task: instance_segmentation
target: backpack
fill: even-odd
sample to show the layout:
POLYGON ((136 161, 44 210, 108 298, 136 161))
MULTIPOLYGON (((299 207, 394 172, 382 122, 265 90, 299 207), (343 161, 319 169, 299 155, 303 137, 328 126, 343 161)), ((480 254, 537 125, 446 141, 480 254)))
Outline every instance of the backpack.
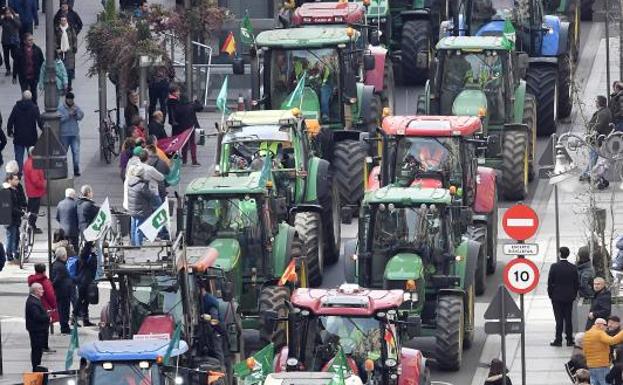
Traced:
POLYGON ((78 277, 79 269, 79 258, 76 256, 72 256, 67 258, 66 267, 68 271, 69 275, 72 280, 77 281, 78 277))

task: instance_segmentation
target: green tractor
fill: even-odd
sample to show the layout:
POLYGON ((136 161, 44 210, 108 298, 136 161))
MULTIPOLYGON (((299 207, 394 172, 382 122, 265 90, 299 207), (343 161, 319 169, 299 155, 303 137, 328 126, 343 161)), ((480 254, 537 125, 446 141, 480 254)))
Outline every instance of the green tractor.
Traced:
POLYGON ((536 135, 537 108, 534 96, 526 91, 526 82, 522 79, 527 67, 528 58, 526 54, 508 50, 502 37, 468 37, 444 37, 437 45, 436 58, 433 64, 435 70, 434 75, 427 84, 424 95, 418 98, 418 114, 436 115, 479 116, 483 123, 482 136, 487 139, 483 164, 501 171, 500 185, 504 197, 511 200, 520 200, 526 198, 529 182, 534 178, 534 163, 536 135))
MULTIPOLYGON (((376 130, 381 114, 381 97, 374 91, 383 89, 384 67, 375 65, 381 58, 375 53, 363 53, 362 40, 358 31, 342 26, 305 26, 300 28, 278 29, 262 32, 256 36, 257 53, 251 56, 252 104, 255 108, 268 109, 282 109, 299 108, 305 118, 321 128, 316 139, 321 145, 320 155, 330 163, 340 197, 340 204, 347 218, 358 207, 363 195, 366 166, 365 159, 373 154, 374 148, 367 145, 365 139, 376 130), (362 75, 367 72, 365 83, 362 75)), ((234 74, 244 73, 243 61, 234 61, 234 74)))
MULTIPOLYGON (((287 316, 287 301, 290 296, 290 289, 283 285, 283 275, 290 276, 292 266, 296 265, 299 286, 307 287, 307 278, 305 262, 301 257, 305 256, 305 246, 293 226, 277 220, 280 208, 275 200, 274 179, 270 172, 270 167, 263 167, 262 171, 244 175, 212 176, 195 179, 187 187, 184 204, 185 224, 185 251, 187 260, 192 260, 210 253, 216 254, 216 258, 210 266, 222 272, 227 281, 232 283, 229 296, 238 304, 237 311, 240 315, 243 329, 260 329, 262 321, 259 316, 262 312, 273 311, 282 316, 287 316)), ((265 342, 274 342, 278 347, 285 343, 285 331, 279 330, 269 335, 260 332, 261 339, 265 342)))
POLYGON ((406 291, 405 300, 398 310, 400 316, 405 318, 417 328, 411 335, 426 337, 434 337, 436 341, 435 359, 443 370, 458 370, 461 366, 463 349, 471 345, 474 334, 475 271, 484 249, 470 230, 464 232, 471 222, 471 210, 452 203, 454 198, 449 189, 412 186, 413 174, 408 164, 401 171, 401 180, 397 183, 366 193, 360 213, 358 238, 345 243, 345 280, 370 288, 401 289, 406 291))
POLYGON ((267 154, 272 160, 272 173, 274 177, 275 202, 282 209, 275 214, 278 221, 286 221, 293 225, 301 239, 306 245, 306 257, 308 276, 311 286, 318 286, 322 281, 324 265, 338 262, 340 250, 340 219, 339 194, 331 172, 329 162, 314 155, 313 143, 308 139, 314 127, 307 127, 305 119, 293 115, 289 110, 258 110, 232 113, 229 117, 219 142, 218 155, 218 171, 222 176, 231 175, 247 175, 260 169, 267 154))

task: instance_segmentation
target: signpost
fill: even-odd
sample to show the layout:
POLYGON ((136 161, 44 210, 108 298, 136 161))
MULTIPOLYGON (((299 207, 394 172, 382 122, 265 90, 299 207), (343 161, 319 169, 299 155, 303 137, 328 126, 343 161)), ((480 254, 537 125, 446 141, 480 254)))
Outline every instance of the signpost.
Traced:
POLYGON ((503 251, 505 255, 512 255, 517 256, 515 255, 533 256, 538 255, 538 244, 518 243, 512 244, 503 244, 503 251))
MULTIPOLYGON (((535 211, 528 206, 520 203, 513 206, 504 213, 502 220, 503 229, 508 236, 518 242, 516 245, 505 245, 504 251, 518 251, 517 258, 508 263, 505 268, 503 274, 505 286, 515 293, 519 294, 520 300, 520 326, 510 325, 511 330, 516 330, 520 333, 522 385, 526 385, 525 331, 525 316, 524 295, 537 287, 539 279, 539 272, 537 267, 532 261, 525 259, 525 255, 535 255, 538 251, 538 245, 523 243, 536 234, 539 224, 539 218, 535 211)), ((502 346, 503 361, 505 366, 505 342, 502 346)), ((501 326, 500 332, 503 336, 507 332, 505 326, 501 326)), ((492 332, 498 328, 490 326, 492 332)), ((507 377, 504 377, 504 385, 507 377)), ((502 308, 502 313, 506 309, 502 308)))

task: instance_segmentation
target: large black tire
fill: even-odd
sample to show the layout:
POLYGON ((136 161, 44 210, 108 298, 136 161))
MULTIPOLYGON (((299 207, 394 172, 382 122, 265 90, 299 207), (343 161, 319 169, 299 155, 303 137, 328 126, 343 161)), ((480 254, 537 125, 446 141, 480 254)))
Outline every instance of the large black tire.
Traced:
POLYGON ((523 123, 527 125, 529 129, 528 134, 529 139, 528 144, 529 165, 528 172, 528 181, 532 181, 534 178, 536 173, 535 166, 535 159, 536 151, 535 146, 536 140, 537 108, 535 99, 533 95, 527 93, 525 97, 523 116, 523 123))
POLYGON ((324 254, 323 233, 321 217, 319 213, 307 212, 296 213, 294 222, 294 226, 304 246, 303 250, 307 267, 307 272, 310 286, 315 287, 319 286, 322 282, 322 278, 324 267, 324 254))
POLYGON ((558 71, 557 67, 550 65, 537 65, 529 66, 526 76, 527 86, 527 91, 535 96, 537 104, 537 125, 538 129, 537 134, 540 136, 548 136, 556 132, 557 107, 558 71))
POLYGON ((570 116, 573 104, 572 93, 572 63, 569 53, 559 56, 558 81, 558 118, 566 118, 570 116))
POLYGON ((489 219, 487 226, 487 275, 491 275, 495 273, 496 268, 497 264, 497 251, 498 217, 498 199, 497 186, 494 196, 494 205, 491 216, 489 219))
POLYGON ((393 66, 393 64, 390 57, 388 55, 385 60, 384 75, 383 83, 384 85, 382 93, 380 95, 382 107, 388 107, 392 113, 395 113, 395 90, 394 92, 395 80, 393 66))
POLYGON ((429 67, 431 51, 431 44, 432 30, 430 22, 426 20, 410 20, 403 25, 401 43, 401 55, 402 77, 404 82, 409 85, 415 85, 422 84, 429 78, 429 67), (425 54, 426 61, 426 67, 417 68, 418 56, 421 61, 425 54))
MULTIPOLYGON (((288 317, 288 307, 287 302, 290 298, 290 292, 288 288, 276 286, 267 286, 262 289, 259 298, 259 313, 260 315, 267 311, 275 311, 279 318, 288 317)), ((266 344, 273 342, 276 350, 279 349, 287 343, 287 330, 286 326, 282 321, 277 324, 276 330, 272 331, 267 330, 264 324, 263 317, 259 317, 260 337, 262 343, 266 344)))
POLYGON ((528 138, 526 133, 521 131, 510 131, 504 133, 502 168, 503 175, 502 182, 504 197, 509 200, 521 200, 525 198, 527 194, 528 180, 528 167, 527 154, 528 138))
POLYGON ((462 362, 464 334, 464 315, 463 298, 458 296, 446 296, 439 296, 437 310, 436 323, 437 327, 435 336, 436 340, 436 357, 439 367, 444 370, 454 371, 459 370, 462 362))
POLYGON ((319 204, 322 208, 321 215, 323 233, 324 255, 324 264, 334 264, 339 260, 341 241, 341 215, 339 195, 337 186, 334 182, 333 177, 327 169, 328 175, 325 184, 317 186, 319 204))
POLYGON ((353 140, 344 140, 334 144, 333 162, 335 183, 336 182, 340 198, 340 206, 358 206, 363 197, 364 191, 364 173, 365 161, 367 154, 367 149, 365 143, 353 140))
POLYGON ((486 253, 487 249, 487 228, 485 224, 480 223, 469 226, 467 233, 469 239, 480 243, 477 266, 475 273, 475 294, 479 296, 484 294, 486 290, 486 269, 487 257, 486 253))

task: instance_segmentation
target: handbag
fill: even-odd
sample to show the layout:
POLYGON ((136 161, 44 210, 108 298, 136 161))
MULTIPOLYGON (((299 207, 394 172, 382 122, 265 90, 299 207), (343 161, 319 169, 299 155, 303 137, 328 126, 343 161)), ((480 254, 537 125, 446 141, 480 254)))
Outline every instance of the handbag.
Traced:
POLYGON ((93 281, 88 285, 87 290, 87 299, 89 304, 92 305, 97 305, 99 302, 99 292, 96 281, 93 281))

